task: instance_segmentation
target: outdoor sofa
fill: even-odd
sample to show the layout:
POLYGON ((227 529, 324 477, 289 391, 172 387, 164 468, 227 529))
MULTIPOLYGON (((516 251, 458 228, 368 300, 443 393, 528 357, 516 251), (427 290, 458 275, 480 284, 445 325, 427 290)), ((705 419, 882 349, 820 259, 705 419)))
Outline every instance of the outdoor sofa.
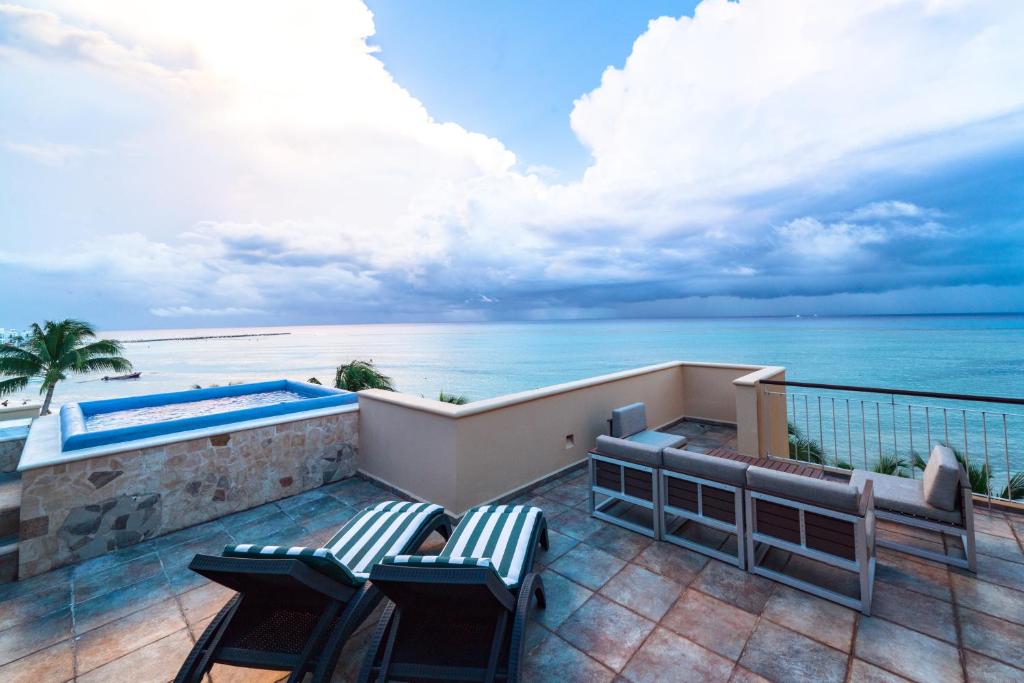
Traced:
POLYGON ((686 437, 648 429, 645 404, 638 402, 614 409, 609 423, 611 435, 599 435, 595 448, 588 459, 590 479, 589 508, 592 516, 654 538, 660 538, 660 511, 658 473, 661 466, 662 451, 667 447, 680 448, 687 443, 686 437))
POLYGON ((668 448, 680 448, 687 443, 687 437, 654 430, 648 428, 645 405, 642 401, 613 409, 610 424, 610 436, 650 446, 661 449, 668 448))
POLYGON ((688 548, 745 569, 746 565, 745 551, 744 496, 748 463, 674 448, 666 448, 662 453, 661 468, 659 472, 659 499, 661 503, 658 514, 662 540, 688 548))
POLYGON ((390 600, 368 645, 359 681, 521 681, 526 628, 534 598, 541 609, 546 605, 541 577, 532 571, 536 547, 548 548, 547 526, 541 509, 522 505, 484 505, 467 511, 438 556, 388 555, 370 571, 370 579, 390 600))
POLYGON ((238 592, 209 623, 184 662, 175 680, 180 683, 201 681, 214 663, 291 672, 288 681, 301 681, 310 672, 314 681, 329 681, 346 640, 381 600, 382 592, 368 581, 372 567, 386 555, 415 552, 435 530, 447 539, 451 534, 451 521, 439 505, 392 501, 373 505, 356 514, 321 548, 252 545, 248 544, 227 545, 222 556, 196 555, 189 566, 196 573, 238 592))
POLYGON ((936 445, 931 452, 921 480, 917 480, 855 469, 851 479, 853 485, 862 487, 871 482, 874 488, 874 499, 877 518, 907 527, 923 529, 957 538, 962 546, 956 549, 961 556, 926 549, 886 538, 879 538, 877 545, 976 572, 976 556, 972 489, 966 470, 958 461, 952 449, 942 445, 936 445))
POLYGON ((749 571, 861 611, 866 615, 870 614, 875 568, 875 518, 871 480, 866 481, 861 489, 851 484, 825 480, 750 465, 746 472, 746 536, 749 571), (843 577, 806 564, 801 558, 849 572, 856 577, 856 585, 851 591, 843 591, 837 585, 843 577))

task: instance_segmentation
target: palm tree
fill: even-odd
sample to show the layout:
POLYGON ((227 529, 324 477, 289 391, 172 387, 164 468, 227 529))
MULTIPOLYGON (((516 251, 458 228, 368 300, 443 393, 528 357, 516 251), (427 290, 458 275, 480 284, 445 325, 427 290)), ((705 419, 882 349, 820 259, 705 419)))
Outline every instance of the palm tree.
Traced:
POLYGON ((907 462, 901 457, 895 454, 883 453, 872 467, 872 471, 883 474, 904 477, 908 476, 906 472, 907 462))
POLYGON ((68 374, 82 374, 104 370, 126 372, 131 370, 132 364, 121 355, 123 348, 119 342, 105 339, 93 341, 96 337, 95 329, 88 323, 72 319, 59 321, 45 321, 42 327, 37 324, 31 325, 29 337, 18 344, 7 343, 0 345, 0 375, 11 377, 0 382, 0 396, 24 389, 33 377, 42 377, 40 393, 46 394, 40 414, 47 416, 57 382, 67 378, 68 374))
POLYGON ((811 438, 805 437, 797 425, 792 422, 788 422, 788 430, 789 452, 790 457, 818 464, 824 464, 824 452, 820 444, 811 438))
POLYGON ((1014 500, 1024 497, 1024 471, 1018 471, 1011 476, 1008 484, 1001 493, 999 497, 1014 500))
POLYGON ((395 391, 393 380, 376 369, 371 361, 354 360, 349 363, 338 366, 335 378, 335 387, 354 392, 366 389, 379 389, 389 391, 395 391))
POLYGON ((444 402, 456 405, 463 405, 469 402, 469 398, 464 395, 451 394, 442 390, 439 392, 438 401, 444 402))

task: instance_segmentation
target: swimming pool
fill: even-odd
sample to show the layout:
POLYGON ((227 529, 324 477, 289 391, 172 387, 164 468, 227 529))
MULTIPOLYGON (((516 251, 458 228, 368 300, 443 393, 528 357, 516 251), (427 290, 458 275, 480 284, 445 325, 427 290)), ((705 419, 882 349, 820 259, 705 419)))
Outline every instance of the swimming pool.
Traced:
POLYGON ((280 415, 302 412, 356 403, 359 395, 351 392, 290 380, 277 380, 265 382, 66 404, 60 410, 60 424, 62 451, 70 451, 280 415))

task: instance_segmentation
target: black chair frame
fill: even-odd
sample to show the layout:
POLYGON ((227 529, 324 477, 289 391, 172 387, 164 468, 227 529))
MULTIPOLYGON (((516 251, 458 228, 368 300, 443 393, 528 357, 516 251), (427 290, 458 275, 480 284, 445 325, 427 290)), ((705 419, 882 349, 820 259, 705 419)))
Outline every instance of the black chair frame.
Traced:
POLYGON ((546 550, 548 546, 547 522, 542 518, 535 529, 524 562, 528 571, 515 591, 506 586, 492 568, 468 565, 464 567, 417 565, 377 565, 372 569, 371 580, 391 600, 384 611, 367 649, 358 681, 469 681, 517 683, 522 680, 522 666, 525 648, 525 634, 534 597, 539 610, 546 607, 542 578, 532 570, 537 545, 546 550))
MULTIPOLYGON (((381 601, 382 593, 370 581, 356 586, 331 578, 296 559, 286 558, 239 558, 197 554, 189 565, 190 569, 211 580, 238 592, 211 621, 187 657, 175 679, 175 683, 199 683, 215 663, 259 669, 290 671, 289 683, 300 681, 312 671, 314 682, 329 681, 345 642, 381 601)), ((435 530, 447 540, 452 532, 451 518, 441 512, 406 545, 410 551, 416 551, 435 530)))

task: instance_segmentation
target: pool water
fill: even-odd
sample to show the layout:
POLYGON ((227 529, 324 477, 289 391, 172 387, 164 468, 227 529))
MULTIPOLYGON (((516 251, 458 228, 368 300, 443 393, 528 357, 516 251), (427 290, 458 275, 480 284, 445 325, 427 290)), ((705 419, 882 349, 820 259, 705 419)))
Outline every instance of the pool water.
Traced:
POLYGON ((308 397, 289 390, 274 390, 254 393, 138 408, 89 415, 85 417, 85 426, 90 431, 106 430, 214 414, 307 399, 308 397))

